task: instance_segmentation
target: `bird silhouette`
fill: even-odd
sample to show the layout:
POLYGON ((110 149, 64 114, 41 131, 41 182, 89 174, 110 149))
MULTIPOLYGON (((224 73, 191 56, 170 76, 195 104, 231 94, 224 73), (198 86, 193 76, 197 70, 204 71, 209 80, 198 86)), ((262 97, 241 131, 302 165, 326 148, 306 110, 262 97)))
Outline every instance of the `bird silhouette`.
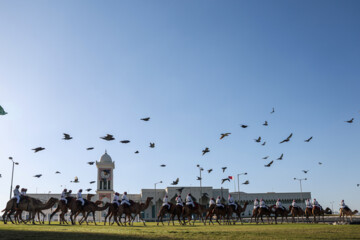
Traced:
POLYGON ((292 132, 287 138, 280 142, 280 144, 285 142, 289 142, 292 136, 293 136, 292 132))
POLYGON ((210 173, 214 170, 212 169, 209 169, 207 170, 209 174, 210 173))
POLYGON ((243 125, 239 125, 243 128, 247 128, 249 126, 247 125, 241 124, 243 125))
POLYGON ((247 180, 243 183, 241 184, 248 185, 249 184, 249 180, 247 180))
POLYGON ((167 167, 165 166, 167 165, 164 164, 160 165, 160 167, 167 167))
POLYGON ((95 147, 90 147, 85 150, 93 150, 94 148, 95 147))
POLYGON ((273 163, 273 161, 272 161, 266 165, 263 165, 266 167, 270 167, 273 163))
POLYGON ((56 170, 55 174, 61 174, 61 172, 57 171, 56 170))
POLYGON ((221 183, 222 185, 225 181, 229 181, 230 183, 230 178, 224 178, 223 180, 222 178, 222 183, 221 183))
POLYGON ((36 174, 38 175, 34 175, 34 177, 39 178, 43 175, 41 174, 36 174))
POLYGON ((138 154, 139 153, 138 149, 136 152, 135 150, 135 154, 138 154))
POLYGON ((70 181, 74 183, 79 183, 79 180, 77 176, 75 176, 74 181, 70 181))
POLYGON ((276 109, 272 108, 272 112, 270 112, 271 114, 275 112, 275 110, 276 109))
POLYGON ((175 189, 181 194, 184 189, 184 187, 178 189, 175 189))
POLYGON ((151 143, 151 141, 149 147, 151 148, 155 148, 155 143, 151 143))
POLYGON ((63 133, 64 136, 63 140, 71 140, 72 138, 69 134, 65 133, 63 133))
POLYGON ((42 147, 38 147, 31 150, 35 150, 34 151, 36 154, 37 152, 45 150, 46 149, 42 147))
POLYGON ((267 159, 268 159, 269 156, 264 157, 262 158, 266 160, 267 159))
POLYGON ((258 143, 261 142, 261 137, 259 135, 258 139, 254 139, 254 141, 258 143))
POLYGON ((107 135, 103 137, 99 137, 104 140, 109 141, 115 140, 116 139, 112 136, 114 135, 108 134, 107 135))
POLYGON ((221 135, 220 139, 224 139, 223 138, 228 136, 232 133, 221 133, 221 135))
POLYGON ((89 192, 93 189, 89 188, 85 190, 87 191, 88 192, 89 192))
POLYGON ((130 143, 130 140, 123 140, 119 142, 125 144, 130 143))
POLYGON ((357 188, 358 186, 359 188, 360 184, 357 184, 357 188))
POLYGON ((7 111, 6 113, 2 106, 0 106, 0 115, 4 115, 8 114, 7 111))
POLYGON ((345 122, 349 123, 353 123, 354 119, 353 117, 351 120, 345 121, 345 122))
POLYGON ((322 165, 322 162, 318 162, 319 165, 322 165))
POLYGON ((280 157, 276 159, 278 160, 282 160, 283 158, 283 152, 280 157))
POLYGON ((266 126, 268 126, 268 122, 266 120, 263 125, 266 126))
POLYGON ((147 118, 142 118, 139 120, 145 121, 149 121, 150 119, 150 117, 145 117, 147 118))
POLYGON ((201 177, 197 177, 197 180, 202 180, 202 178, 201 177))
POLYGON ((97 181, 90 181, 90 184, 92 184, 96 182, 97 181))
POLYGON ((2 175, 0 173, 0 178, 2 178, 2 175))
POLYGON ((224 171, 228 168, 226 167, 222 167, 223 172, 226 172, 224 171))
POLYGON ((310 170, 302 170, 306 175, 309 171, 310 170))
POLYGON ((177 185, 179 182, 179 178, 176 179, 176 180, 171 183, 171 185, 177 185))
POLYGON ((265 146, 266 142, 267 141, 264 142, 260 145, 265 146))
POLYGON ((87 164, 92 165, 96 162, 87 162, 87 164))
POLYGON ((203 150, 202 151, 202 155, 204 155, 209 152, 210 152, 209 148, 207 147, 203 150))
POLYGON ((303 140, 306 142, 310 142, 311 141, 313 137, 312 136, 306 140, 303 140))

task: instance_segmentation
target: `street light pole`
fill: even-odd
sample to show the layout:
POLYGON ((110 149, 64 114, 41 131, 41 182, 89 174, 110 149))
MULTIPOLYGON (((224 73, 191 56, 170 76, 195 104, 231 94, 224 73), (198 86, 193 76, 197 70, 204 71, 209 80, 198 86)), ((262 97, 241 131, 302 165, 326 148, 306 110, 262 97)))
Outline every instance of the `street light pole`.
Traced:
POLYGON ((199 168, 200 174, 200 187, 201 197, 202 195, 202 177, 201 173, 204 169, 199 165, 196 166, 199 168))
POLYGON ((154 184, 155 192, 155 196, 154 200, 155 204, 155 220, 156 218, 156 212, 157 208, 156 203, 157 194, 156 185, 162 183, 162 181, 158 182, 154 184))
POLYGON ((15 163, 16 165, 20 164, 18 162, 14 162, 13 158, 12 157, 8 157, 10 158, 8 159, 12 161, 12 174, 11 181, 10 196, 10 200, 12 196, 13 181, 14 171, 14 167, 15 163))
POLYGON ((237 174, 238 189, 238 200, 240 203, 240 191, 239 176, 242 175, 247 175, 247 172, 243 172, 245 173, 241 173, 237 174))
POLYGON ((298 180, 300 183, 300 192, 301 202, 303 203, 302 188, 302 181, 305 180, 306 182, 307 178, 297 179, 299 178, 294 178, 294 180, 298 180))

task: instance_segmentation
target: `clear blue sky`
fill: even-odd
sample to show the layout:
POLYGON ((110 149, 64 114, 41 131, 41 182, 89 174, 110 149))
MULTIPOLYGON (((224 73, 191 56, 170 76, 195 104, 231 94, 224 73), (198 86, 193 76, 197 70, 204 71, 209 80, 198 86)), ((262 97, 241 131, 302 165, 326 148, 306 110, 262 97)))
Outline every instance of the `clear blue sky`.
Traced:
POLYGON ((198 186, 196 164, 215 169, 211 174, 203 173, 203 185, 233 189, 233 182, 222 185, 219 179, 245 171, 249 174, 240 181, 250 180, 250 185, 240 187, 244 192, 284 192, 299 191, 299 184, 293 177, 307 177, 302 190, 309 191, 326 207, 333 200, 336 207, 342 198, 352 208, 360 208, 359 201, 360 193, 358 172, 360 167, 359 155, 360 111, 360 67, 360 3, 355 1, 205 1, 0 1, 0 103, 9 114, 0 118, 0 185, 0 205, 4 206, 9 196, 11 169, 10 155, 21 164, 16 167, 14 183, 28 188, 30 192, 60 192, 63 184, 73 189, 93 187, 87 183, 96 179, 96 166, 88 166, 85 162, 98 160, 106 149, 116 163, 115 190, 121 192, 139 193, 141 188, 153 188, 153 183, 162 180, 164 188, 179 176, 181 186, 198 186), (284 161, 276 161, 271 168, 264 168, 264 164, 279 157, 284 152, 284 161), (98 138, 108 133, 114 134, 116 141, 106 142, 98 138), (61 140, 63 132, 69 133, 75 138, 69 142, 61 140), (253 141, 260 135, 267 143, 264 147, 253 141), (31 149, 40 146, 46 147, 45 151, 34 154, 31 149), (289 143, 278 144, 291 133, 293 137, 289 143), (212 151, 203 157, 200 151, 208 146, 212 151), (222 132, 232 132, 229 137, 219 141, 222 132), (69 183, 75 176, 79 176, 80 184, 69 183), (129 145, 119 144, 124 138, 132 141, 129 145), (148 142, 156 142, 156 149, 149 149, 148 142), (143 122, 138 119, 151 116, 150 122, 143 122), (353 117, 355 121, 352 125, 343 122, 353 117), (241 122, 250 125, 247 129, 239 128, 241 122), (315 136, 310 143, 303 143, 309 136, 315 136), (220 169, 225 165, 229 169, 223 174, 220 169), (37 180, 33 175, 42 173, 43 177, 37 180), (269 123, 268 128, 261 125, 266 119, 269 123), (304 168, 311 171, 306 175, 301 172, 304 168), (94 151, 85 151, 90 146, 96 147, 94 151), (160 168, 159 164, 167 164, 167 168, 160 168), (269 114, 273 107, 277 111, 273 114, 269 114), (267 160, 261 160, 266 155, 271 157, 267 160), (53 174, 58 170, 62 175, 53 174))

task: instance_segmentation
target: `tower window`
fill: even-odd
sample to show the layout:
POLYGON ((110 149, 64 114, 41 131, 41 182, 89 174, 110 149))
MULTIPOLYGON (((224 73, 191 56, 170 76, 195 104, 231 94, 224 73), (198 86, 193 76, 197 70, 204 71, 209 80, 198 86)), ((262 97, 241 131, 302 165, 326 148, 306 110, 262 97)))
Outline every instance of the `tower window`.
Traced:
POLYGON ((103 187, 103 183, 104 182, 100 181, 100 189, 104 188, 103 187))
POLYGON ((111 185, 109 180, 108 183, 108 189, 111 190, 111 185))
POLYGON ((105 180, 104 183, 104 190, 107 190, 107 185, 105 180))

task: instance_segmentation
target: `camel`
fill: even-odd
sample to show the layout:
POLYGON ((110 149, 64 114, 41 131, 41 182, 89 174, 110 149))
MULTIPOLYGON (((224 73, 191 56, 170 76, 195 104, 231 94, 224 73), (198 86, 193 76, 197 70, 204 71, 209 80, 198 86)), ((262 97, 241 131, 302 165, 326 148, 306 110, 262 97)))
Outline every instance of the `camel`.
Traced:
POLYGON ((124 205, 119 205, 123 207, 119 207, 118 211, 118 215, 120 219, 123 213, 125 214, 125 226, 126 224, 126 217, 128 217, 129 221, 129 225, 134 222, 133 221, 138 214, 140 219, 143 223, 145 227, 146 225, 146 224, 142 217, 140 213, 149 207, 150 203, 153 198, 148 196, 145 203, 142 203, 134 202, 130 200, 131 205, 129 206, 124 207, 124 205), (132 214, 134 214, 133 218, 132 215, 132 214))
MULTIPOLYGON (((17 208, 19 210, 24 211, 28 211, 30 214, 29 219, 33 222, 31 223, 35 224, 35 220, 34 222, 36 212, 40 210, 43 210, 51 208, 57 201, 58 203, 58 199, 54 198, 50 198, 46 203, 42 203, 42 202, 30 197, 26 197, 26 202, 25 199, 21 200, 17 208)), ((15 206, 16 208, 16 199, 12 199, 7 202, 7 206, 6 207, 3 211, 4 212, 3 216, 4 224, 8 223, 7 222, 7 218, 9 218, 12 223, 14 223, 11 218, 11 214, 12 214, 16 211, 15 206)))
POLYGON ((106 225, 107 219, 109 216, 109 224, 110 226, 111 218, 114 218, 113 224, 114 222, 117 217, 118 211, 118 207, 120 207, 116 204, 118 203, 112 203, 109 207, 109 209, 107 215, 105 216, 104 225, 106 225))
POLYGON ((347 216, 350 216, 350 222, 352 222, 352 216, 356 214, 357 213, 359 212, 357 210, 353 211, 351 211, 351 209, 347 207, 343 208, 340 208, 340 213, 339 218, 341 222, 341 217, 343 217, 343 222, 345 222, 345 216, 346 218, 346 222, 347 220, 347 216))
POLYGON ((171 213, 170 218, 168 224, 169 224, 171 220, 172 222, 174 227, 174 221, 176 215, 179 222, 181 226, 182 222, 181 221, 182 208, 184 207, 180 205, 175 205, 173 212, 171 213))
POLYGON ((164 226, 163 220, 163 216, 164 218, 165 214, 169 214, 170 216, 168 223, 169 226, 171 219, 173 223, 174 226, 174 221, 175 215, 179 216, 178 217, 178 220, 181 225, 181 222, 180 218, 182 207, 178 205, 172 204, 174 203, 169 203, 170 207, 169 209, 168 206, 163 206, 161 207, 157 216, 157 224, 158 226, 160 221, 164 226), (175 212, 180 212, 180 214, 176 214, 177 213, 175 212), (172 215, 173 217, 173 218, 171 217, 172 215))
MULTIPOLYGON (((228 205, 224 205, 224 207, 219 207, 215 205, 215 206, 212 211, 211 214, 212 215, 216 215, 216 222, 220 225, 222 224, 219 221, 219 219, 223 219, 223 224, 227 215, 229 216, 229 208, 232 215, 233 212, 232 209, 230 209, 228 205)), ((213 217, 211 215, 211 218, 210 219, 213 217)), ((229 217, 228 218, 227 220, 229 220, 229 217)), ((229 223, 229 221, 226 222, 229 223)))
POLYGON ((317 223, 316 218, 316 216, 319 216, 319 221, 322 215, 323 218, 323 222, 324 220, 324 214, 332 214, 332 212, 330 208, 326 208, 325 210, 321 209, 320 211, 320 208, 316 206, 314 206, 312 210, 312 213, 314 217, 314 222, 317 223))
POLYGON ((98 200, 99 201, 93 202, 89 201, 88 204, 83 207, 84 211, 85 211, 86 215, 83 215, 83 217, 79 222, 79 224, 85 221, 87 224, 88 225, 87 219, 90 213, 92 213, 94 224, 97 225, 96 223, 95 216, 95 211, 102 211, 108 208, 113 204, 108 202, 102 207, 99 207, 100 204, 102 204, 102 201, 98 200))
MULTIPOLYGON (((82 213, 82 216, 85 216, 85 211, 84 209, 89 202, 91 202, 91 198, 95 195, 91 194, 88 194, 86 199, 85 202, 84 206, 81 206, 81 205, 80 201, 79 201, 73 197, 68 197, 67 199, 68 201, 67 206, 71 211, 70 219, 73 226, 74 225, 76 224, 76 218, 78 215, 78 214, 82 213)), ((98 204, 98 205, 102 203, 101 201, 96 203, 98 204)), ((81 224, 80 220, 79 223, 80 224, 81 224)))
MULTIPOLYGON (((244 207, 241 207, 240 203, 239 205, 238 203, 238 207, 235 211, 234 209, 234 213, 236 214, 236 222, 239 219, 241 223, 242 224, 243 224, 241 216, 242 213, 245 212, 246 208, 249 203, 247 202, 245 202, 244 207)), ((235 225, 235 222, 234 223, 235 225)))
MULTIPOLYGON (((18 209, 17 211, 16 209, 16 212, 14 216, 15 222, 16 223, 24 222, 26 225, 27 221, 22 220, 22 216, 23 210, 18 209)), ((42 209, 36 209, 36 213, 34 214, 37 214, 39 223, 41 224, 45 224, 44 223, 45 214, 40 210, 42 209), (43 217, 43 219, 41 222, 40 213, 43 217)), ((42 202, 38 199, 34 199, 33 202, 34 200, 36 204, 41 204, 42 202)))
POLYGON ((305 213, 306 220, 307 222, 311 222, 309 218, 311 215, 312 217, 312 208, 306 207, 305 211, 304 215, 305 213))
POLYGON ((60 224, 68 224, 68 223, 65 218, 65 214, 67 213, 68 209, 70 206, 69 202, 76 200, 74 197, 67 197, 67 203, 66 205, 64 200, 60 200, 59 203, 57 207, 52 213, 49 218, 49 225, 51 224, 51 220, 54 215, 58 212, 61 211, 60 215, 59 216, 60 224))
POLYGON ((304 212, 302 208, 300 207, 294 207, 291 205, 290 204, 289 209, 290 213, 291 211, 292 219, 293 224, 295 221, 295 217, 297 217, 297 222, 299 222, 299 217, 302 217, 302 221, 304 221, 303 217, 305 213, 304 212))
POLYGON ((258 212, 259 207, 255 207, 257 208, 253 208, 252 215, 250 221, 251 224, 253 218, 255 218, 255 222, 257 222, 257 218, 258 212))
POLYGON ((285 206, 284 208, 277 208, 275 207, 277 206, 273 205, 275 216, 275 224, 277 224, 277 217, 280 216, 281 216, 281 225, 283 222, 284 217, 285 217, 287 224, 288 222, 288 221, 287 217, 291 211, 290 210, 286 210, 285 206))
POLYGON ((267 208, 261 208, 263 207, 258 208, 257 219, 257 224, 259 220, 259 217, 264 225, 263 216, 263 215, 267 216, 268 223, 270 223, 269 218, 269 216, 272 221, 272 219, 271 215, 273 212, 272 210, 273 206, 271 206, 267 208))
POLYGON ((209 226, 211 222, 214 226, 214 222, 213 224, 212 219, 213 215, 212 212, 216 205, 215 204, 211 204, 213 205, 210 205, 208 209, 206 210, 206 214, 204 222, 204 225, 206 225, 206 222, 209 217, 209 226))
MULTIPOLYGON (((194 208, 189 206, 190 205, 186 205, 182 208, 182 212, 183 224, 186 225, 186 223, 185 219, 188 218, 188 221, 190 225, 191 223, 191 216, 194 214, 196 214, 201 220, 203 223, 203 218, 202 214, 206 211, 204 207, 203 207, 199 204, 195 202, 194 201, 195 206, 194 208)), ((195 220, 194 219, 193 225, 195 224, 195 220)))

